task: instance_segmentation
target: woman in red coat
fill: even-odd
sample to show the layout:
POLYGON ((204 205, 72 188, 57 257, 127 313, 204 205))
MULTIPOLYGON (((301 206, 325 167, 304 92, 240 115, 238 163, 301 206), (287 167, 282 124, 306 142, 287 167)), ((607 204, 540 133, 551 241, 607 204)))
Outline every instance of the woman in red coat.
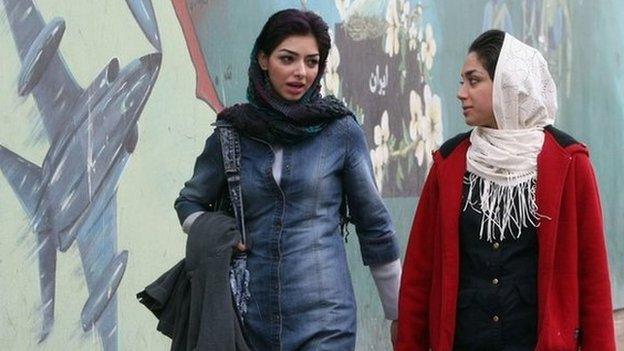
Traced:
POLYGON ((434 162, 423 189, 412 227, 404 264, 399 303, 398 337, 394 350, 481 350, 615 350, 615 341, 610 286, 600 201, 595 177, 586 147, 552 126, 557 109, 556 89, 544 59, 539 52, 500 30, 484 32, 471 46, 461 72, 462 82, 458 95, 467 124, 474 127, 471 132, 451 138, 434 155, 434 162))

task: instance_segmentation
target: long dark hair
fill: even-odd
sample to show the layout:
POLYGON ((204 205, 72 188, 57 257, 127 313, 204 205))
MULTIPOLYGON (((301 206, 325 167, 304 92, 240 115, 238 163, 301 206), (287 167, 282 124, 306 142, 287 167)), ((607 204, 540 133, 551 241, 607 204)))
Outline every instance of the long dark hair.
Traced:
POLYGON ((468 53, 474 52, 481 63, 487 71, 491 79, 494 80, 495 71, 497 63, 503 44, 505 36, 505 32, 497 29, 492 29, 483 33, 473 41, 468 50, 468 53))

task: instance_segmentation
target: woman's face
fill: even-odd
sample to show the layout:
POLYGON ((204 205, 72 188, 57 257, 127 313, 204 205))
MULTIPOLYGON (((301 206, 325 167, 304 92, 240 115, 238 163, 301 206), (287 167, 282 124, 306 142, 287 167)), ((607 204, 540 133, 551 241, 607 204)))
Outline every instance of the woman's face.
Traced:
POLYGON ((267 72, 272 88, 284 99, 290 101, 296 101, 300 99, 310 87, 316 78, 319 70, 319 49, 315 38, 312 34, 303 36, 291 36, 282 41, 273 51, 269 56, 261 52, 258 57, 259 64, 262 69, 267 72))
POLYGON ((471 52, 467 56, 461 72, 460 88, 457 96, 461 103, 466 124, 470 126, 480 126, 484 127, 497 128, 497 126, 493 111, 492 93, 493 89, 493 82, 484 66, 483 66, 475 53, 471 52))

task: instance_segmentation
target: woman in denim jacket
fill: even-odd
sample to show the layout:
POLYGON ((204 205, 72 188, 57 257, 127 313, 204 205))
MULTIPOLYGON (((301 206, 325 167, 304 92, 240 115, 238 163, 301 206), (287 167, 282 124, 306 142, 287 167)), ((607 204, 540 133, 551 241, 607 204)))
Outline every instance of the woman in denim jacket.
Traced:
MULTIPOLYGON (((278 12, 269 18, 257 39, 250 58, 248 96, 249 103, 232 106, 218 114, 218 123, 228 123, 240 131, 241 157, 241 181, 246 230, 254 247, 237 247, 248 252, 251 297, 245 317, 245 333, 251 348, 258 350, 351 350, 355 349, 356 307, 341 231, 342 205, 345 197, 358 235, 363 262, 370 267, 380 295, 386 318, 396 320, 400 274, 399 251, 390 216, 376 188, 365 137, 352 112, 333 96, 320 97, 320 83, 331 44, 326 23, 314 13, 291 9, 278 12)), ((192 231, 192 223, 201 215, 209 216, 211 208, 226 184, 218 135, 214 134, 207 139, 204 150, 197 159, 192 177, 185 185, 174 204, 185 233, 192 231)))

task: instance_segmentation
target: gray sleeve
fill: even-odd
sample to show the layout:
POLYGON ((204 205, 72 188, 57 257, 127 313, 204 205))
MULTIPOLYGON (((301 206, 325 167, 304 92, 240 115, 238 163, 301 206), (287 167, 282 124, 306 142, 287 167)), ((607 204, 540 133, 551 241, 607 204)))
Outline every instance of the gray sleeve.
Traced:
POLYGON ((199 211, 191 214, 187 216, 182 225, 183 232, 189 235, 191 227, 197 218, 201 215, 207 211, 199 211))
POLYGON ((379 294, 385 318, 389 320, 398 320, 398 300, 400 281, 402 269, 400 259, 395 259, 397 260, 385 264, 370 266, 370 270, 379 294))

